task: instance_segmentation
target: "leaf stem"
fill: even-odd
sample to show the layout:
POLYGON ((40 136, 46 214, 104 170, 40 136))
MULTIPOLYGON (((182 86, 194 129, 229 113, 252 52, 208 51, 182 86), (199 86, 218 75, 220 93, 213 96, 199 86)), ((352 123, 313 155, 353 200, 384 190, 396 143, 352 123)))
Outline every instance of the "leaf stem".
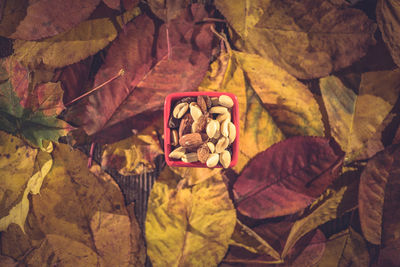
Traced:
POLYGON ((92 142, 91 145, 89 155, 87 167, 90 168, 92 165, 93 155, 95 146, 95 142, 92 142))
POLYGON ((122 68, 118 73, 118 74, 113 77, 105 82, 96 87, 80 96, 74 99, 66 104, 64 105, 67 106, 68 106, 90 94, 96 91, 107 84, 124 75, 124 71, 122 68))

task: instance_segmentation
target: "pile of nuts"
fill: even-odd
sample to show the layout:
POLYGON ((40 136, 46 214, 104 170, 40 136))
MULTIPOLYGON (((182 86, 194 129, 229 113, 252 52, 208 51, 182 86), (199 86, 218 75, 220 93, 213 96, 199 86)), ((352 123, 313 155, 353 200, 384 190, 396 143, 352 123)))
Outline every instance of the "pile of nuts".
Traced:
POLYGON ((233 100, 228 95, 222 95, 218 97, 210 97, 205 95, 201 95, 196 97, 186 97, 179 100, 174 106, 169 120, 168 125, 171 130, 171 145, 174 147, 168 157, 174 159, 178 159, 188 163, 200 161, 202 163, 206 163, 207 167, 211 168, 216 167, 219 161, 224 168, 228 168, 231 162, 232 154, 232 150, 231 145, 234 141, 236 137, 236 130, 235 126, 231 121, 231 109, 234 104, 233 100))

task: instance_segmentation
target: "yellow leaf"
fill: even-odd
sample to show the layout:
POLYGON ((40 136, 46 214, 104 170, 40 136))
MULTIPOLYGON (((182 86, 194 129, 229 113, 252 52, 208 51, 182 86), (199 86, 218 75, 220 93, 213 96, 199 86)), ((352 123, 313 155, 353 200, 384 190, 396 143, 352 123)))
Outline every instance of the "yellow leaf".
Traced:
POLYGON ((145 226, 146 234, 147 252, 154 266, 217 266, 226 253, 229 240, 233 232, 236 220, 236 213, 225 185, 220 179, 211 178, 190 187, 186 187, 179 183, 180 177, 166 167, 155 184, 150 194, 145 226))
MULTIPOLYGON (((48 68, 52 69, 69 65, 75 63, 96 53, 105 47, 117 37, 118 32, 114 22, 109 18, 98 19, 85 21, 68 31, 49 38, 38 41, 28 41, 16 40, 14 43, 15 58, 25 65, 33 69, 43 64, 48 68)), ((124 23, 128 22, 140 14, 140 9, 136 7, 124 14, 124 23)), ((116 18, 118 27, 123 27, 121 16, 116 18)))
POLYGON ((351 161, 359 158, 368 146, 368 142, 377 132, 386 117, 394 105, 399 94, 400 88, 400 68, 393 71, 386 71, 370 72, 359 75, 352 75, 340 78, 333 76, 320 79, 320 86, 323 99, 328 115, 332 135, 346 153, 346 161, 351 161))
POLYGON ((362 236, 355 231, 351 227, 341 232, 334 235, 332 235, 326 243, 325 251, 321 259, 317 265, 317 267, 340 267, 349 266, 360 267, 369 266, 369 255, 366 244, 362 236))
POLYGON ((158 140, 158 134, 163 132, 163 120, 161 117, 151 125, 136 135, 130 137, 114 143, 105 145, 103 147, 102 161, 101 164, 103 168, 110 169, 116 169, 120 174, 125 176, 139 174, 145 171, 149 171, 155 168, 154 160, 157 155, 163 154, 163 150, 158 140))

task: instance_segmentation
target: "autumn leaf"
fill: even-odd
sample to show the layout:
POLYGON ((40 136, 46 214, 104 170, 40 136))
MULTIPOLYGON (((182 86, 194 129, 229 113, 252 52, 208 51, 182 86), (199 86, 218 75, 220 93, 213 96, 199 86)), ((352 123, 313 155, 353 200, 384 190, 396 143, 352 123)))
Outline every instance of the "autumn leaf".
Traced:
POLYGON ((383 39, 387 46, 395 63, 400 67, 400 3, 395 0, 378 0, 376 8, 376 15, 379 28, 382 33, 383 39))
POLYGON ((201 5, 191 5, 191 15, 188 10, 183 16, 171 21, 169 30, 170 50, 168 46, 165 34, 165 24, 156 29, 153 21, 145 15, 140 16, 126 26, 126 34, 121 35, 112 45, 107 55, 105 64, 101 67, 95 78, 95 87, 114 76, 123 68, 125 72, 124 76, 104 86, 89 97, 86 106, 86 111, 81 117, 84 129, 89 136, 112 127, 146 111, 150 112, 162 109, 164 98, 169 92, 189 91, 195 89, 201 81, 207 69, 211 50, 212 35, 207 24, 195 25, 195 23, 208 15, 201 5))
MULTIPOLYGON (((65 122, 56 117, 62 111, 64 107, 62 103, 62 91, 59 84, 48 83, 37 86, 31 92, 28 86, 29 82, 24 81, 28 79, 28 75, 16 75, 13 68, 10 79, 3 81, 0 85, 0 129, 13 134, 19 134, 34 145, 43 148, 43 140, 48 140, 57 142, 59 137, 65 135, 73 128, 65 122), (16 92, 12 83, 18 80, 18 85, 24 84, 24 88, 17 86, 18 91, 16 92), (17 97, 18 93, 22 98, 17 97), (12 79, 17 76, 19 78, 12 79)), ((5 60, 1 69, 2 73, 7 71, 3 67, 12 61, 5 60)))
POLYGON ((260 55, 265 58, 269 58, 276 64, 298 78, 307 79, 326 76, 332 72, 348 66, 365 55, 368 46, 375 42, 373 35, 377 26, 361 11, 351 8, 345 8, 336 5, 330 1, 318 0, 297 1, 291 0, 270 0, 248 1, 242 0, 233 2, 222 0, 218 0, 214 3, 228 21, 230 25, 240 38, 237 43, 240 50, 260 55))
POLYGON ((366 167, 361 176, 359 194, 359 209, 361 225, 364 236, 370 242, 377 245, 381 244, 385 245, 399 238, 400 234, 399 214, 400 208, 399 201, 399 167, 400 151, 399 147, 394 145, 379 153, 368 162, 366 167))
POLYGON ((7 10, 9 15, 3 18, 7 20, 0 22, 5 24, 6 32, 0 32, 1 34, 7 37, 15 39, 32 40, 40 39, 55 35, 70 29, 89 17, 89 16, 101 0, 86 0, 82 1, 76 0, 69 1, 57 0, 40 0, 36 1, 7 1, 5 9, 7 10), (13 28, 13 32, 7 27, 11 21, 18 22, 13 28), (11 2, 19 2, 20 5, 17 9, 11 2), (27 15, 22 19, 21 16, 22 12, 27 15))
POLYGON ((28 41, 16 40, 14 43, 15 56, 18 61, 32 69, 36 68, 43 65, 47 68, 54 69, 75 63, 96 53, 104 48, 118 36, 118 27, 123 28, 122 16, 125 23, 131 20, 140 14, 140 9, 136 7, 115 18, 103 18, 85 21, 68 31, 46 39, 34 41, 28 41))
POLYGON ((217 266, 227 251, 229 240, 233 232, 236 220, 236 214, 225 185, 220 178, 214 177, 190 187, 181 186, 180 177, 166 167, 155 184, 150 194, 145 226, 146 234, 147 252, 154 266, 217 266))
POLYGON ((13 34, 15 32, 18 25, 20 21, 22 21, 26 15, 27 12, 28 0, 16 0, 12 1, 4 1, 2 4, 2 18, 0 22, 0 35, 3 36, 9 36, 13 34))
POLYGON ((154 161, 157 156, 164 153, 158 138, 163 130, 163 118, 159 117, 153 124, 142 131, 130 137, 115 143, 104 145, 102 149, 103 152, 102 157, 101 166, 106 169, 116 169, 122 175, 128 176, 150 171, 156 168, 154 161))
MULTIPOLYGON (((55 147, 52 153, 54 163, 52 168, 46 177, 42 186, 40 194, 32 197, 32 211, 28 214, 29 226, 26 233, 34 245, 28 255, 23 257, 16 255, 21 264, 40 266, 46 263, 50 265, 54 264, 96 266, 143 266, 145 259, 144 255, 132 255, 132 251, 141 251, 137 248, 143 245, 139 235, 140 231, 136 222, 136 228, 131 227, 132 222, 125 207, 124 200, 117 184, 106 174, 100 170, 99 166, 94 166, 89 171, 86 166, 87 158, 83 153, 71 149, 66 145, 60 144, 55 147), (118 253, 118 257, 114 256, 118 253)), ((13 235, 8 234, 1 237, 3 243, 8 245, 2 247, 2 255, 6 252, 8 246, 13 246, 17 248, 23 244, 23 238, 17 238, 15 230, 13 235)))
POLYGON ((0 176, 3 177, 0 181, 0 198, 1 202, 0 225, 0 231, 5 231, 10 223, 17 223, 22 229, 28 212, 29 207, 28 194, 31 193, 33 183, 35 179, 42 179, 39 177, 33 177, 33 175, 37 166, 36 158, 39 157, 37 149, 31 148, 22 140, 0 130, 0 176))
POLYGON ((333 235, 326 241, 326 247, 325 252, 320 261, 316 266, 321 267, 340 267, 349 266, 360 267, 369 266, 370 258, 367 248, 366 243, 361 235, 359 234, 353 229, 350 227, 343 231, 333 235))
POLYGON ((186 0, 147 0, 148 4, 153 13, 159 18, 167 22, 176 18, 180 15, 181 15, 185 8, 187 8, 191 2, 192 1, 186 0))
MULTIPOLYGON (((400 68, 393 71, 381 71, 350 75, 342 78, 331 76, 320 79, 320 85, 323 101, 327 111, 332 135, 346 153, 346 161, 351 161, 360 158, 368 147, 368 141, 376 135, 379 128, 393 107, 399 95, 400 89, 400 68)), ((368 151, 367 155, 371 156, 379 151, 368 151)))
POLYGON ((321 194, 332 181, 336 179, 342 164, 343 158, 343 154, 333 142, 327 139, 315 137, 293 137, 272 146, 252 159, 240 175, 233 186, 236 203, 238 211, 247 216, 258 219, 287 215, 299 211, 307 206, 321 194))
POLYGON ((271 61, 252 54, 232 51, 226 41, 227 51, 222 51, 218 59, 214 62, 198 90, 203 91, 209 91, 230 92, 236 95, 239 103, 240 131, 241 140, 240 145, 240 154, 238 164, 234 168, 238 173, 252 157, 277 142, 283 140, 284 136, 299 135, 323 135, 324 128, 322 123, 321 116, 318 106, 310 91, 302 84, 284 70, 277 66, 271 61))

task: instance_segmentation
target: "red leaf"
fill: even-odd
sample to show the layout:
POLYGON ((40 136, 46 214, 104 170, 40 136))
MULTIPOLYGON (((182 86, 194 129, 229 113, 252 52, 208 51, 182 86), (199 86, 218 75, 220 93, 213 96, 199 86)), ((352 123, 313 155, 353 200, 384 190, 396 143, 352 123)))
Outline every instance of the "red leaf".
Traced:
POLYGON ((25 107, 25 108, 29 105, 28 101, 29 93, 28 89, 29 81, 29 74, 28 70, 19 63, 11 58, 6 58, 3 64, 8 72, 10 77, 11 83, 18 97, 19 97, 21 106, 25 107))
POLYGON ((9 38, 28 40, 35 40, 52 36, 70 29, 89 17, 92 12, 100 2, 100 0, 38 0, 34 1, 30 1, 26 16, 19 24, 15 31, 9 38))
POLYGON ((86 112, 82 116, 84 123, 83 127, 89 136, 104 130, 144 112, 161 110, 165 96, 171 92, 188 91, 196 89, 207 71, 211 50, 212 33, 209 29, 209 24, 194 25, 196 21, 201 20, 208 15, 201 5, 193 5, 190 12, 188 11, 177 19, 170 22, 169 29, 169 37, 172 54, 169 60, 165 24, 157 29, 152 20, 145 15, 140 16, 131 23, 127 24, 126 34, 122 33, 111 47, 107 55, 105 63, 96 75, 94 87, 116 75, 120 69, 125 69, 125 75, 106 85, 89 97, 86 106, 86 112))
POLYGON ((258 154, 249 164, 238 178, 234 185, 238 210, 245 215, 257 219, 281 216, 290 214, 299 211, 304 208, 324 191, 326 188, 337 176, 343 161, 344 154, 332 140, 316 137, 294 137, 274 145, 265 151, 258 154))

